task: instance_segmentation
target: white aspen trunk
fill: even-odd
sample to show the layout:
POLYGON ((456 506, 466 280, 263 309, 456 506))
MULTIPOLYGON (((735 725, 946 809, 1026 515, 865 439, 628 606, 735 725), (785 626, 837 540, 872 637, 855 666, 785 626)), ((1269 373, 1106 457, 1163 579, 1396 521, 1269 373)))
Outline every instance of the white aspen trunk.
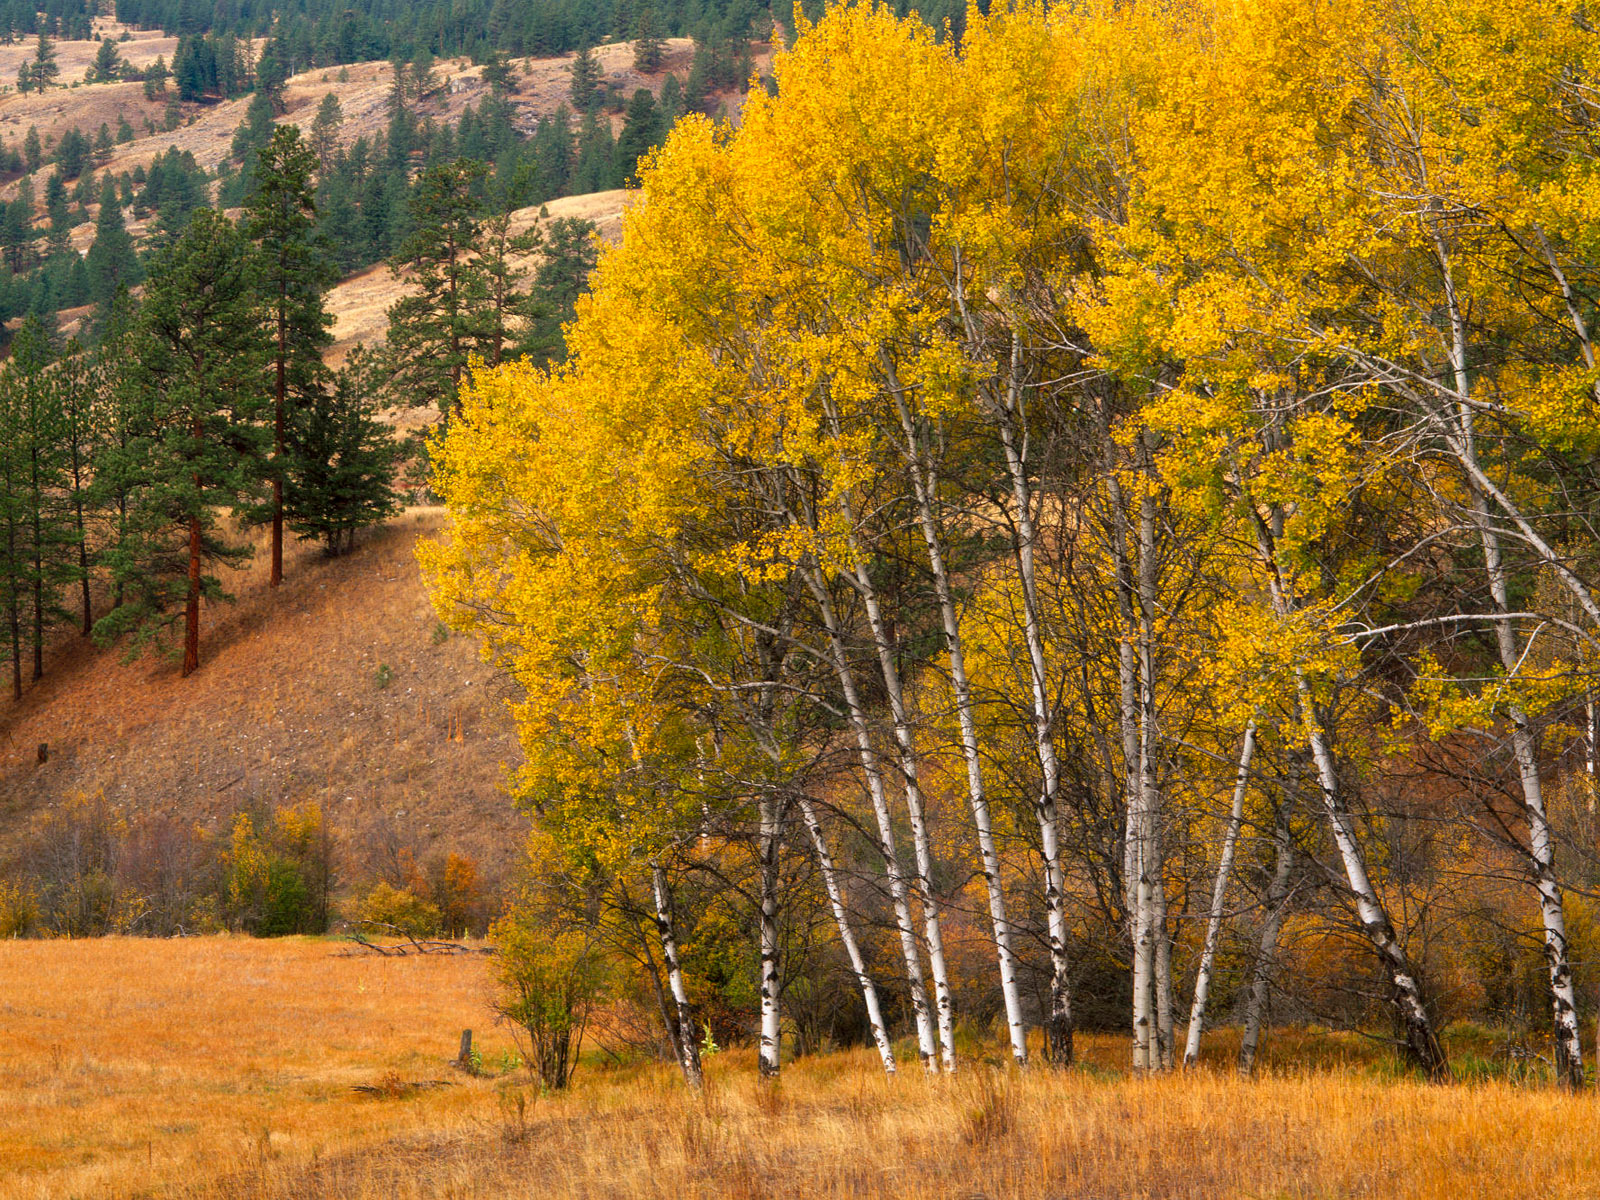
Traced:
MULTIPOLYGON (((1387 912, 1370 879, 1368 868, 1339 784, 1336 768, 1314 705, 1310 687, 1298 664, 1294 673, 1299 714, 1316 769, 1323 805, 1364 932, 1373 946, 1392 984, 1391 1002, 1404 1032, 1403 1045, 1405 1056, 1435 1080, 1449 1080, 1450 1069, 1426 1008, 1417 972, 1399 941, 1387 912)), ((1271 600, 1278 615, 1287 618, 1294 604, 1279 573, 1273 545, 1282 532, 1282 513, 1275 510, 1271 518, 1271 545, 1267 526, 1257 526, 1258 549, 1267 571, 1271 600)))
POLYGON ((1252 717, 1245 729, 1228 823, 1225 830, 1213 889, 1202 951, 1197 971, 1183 1062, 1185 1069, 1197 1065, 1216 953, 1226 905, 1226 897, 1242 821, 1256 739, 1256 722, 1252 717))
POLYGON ((863 599, 890 708, 896 749, 913 843, 915 868, 914 882, 923 914, 924 937, 935 994, 935 1013, 943 1070, 952 1073, 956 1068, 953 1023, 953 998, 942 938, 942 926, 932 886, 932 850, 920 784, 913 732, 893 646, 864 558, 852 538, 851 548, 854 559, 853 583, 863 599))
POLYGON ((760 1017, 758 1067, 761 1078, 776 1078, 780 1070, 781 1033, 777 883, 779 848, 781 837, 781 801, 776 797, 763 795, 759 807, 760 901, 759 912, 760 984, 760 1017))
MULTIPOLYGON (((895 834, 884 787, 882 766, 873 743, 853 670, 844 646, 838 618, 819 571, 806 576, 820 609, 829 638, 830 652, 846 703, 877 826, 880 853, 884 861, 907 978, 922 1064, 928 1071, 937 1071, 935 1028, 924 984, 921 959, 909 903, 908 891, 897 850, 895 834)), ((932 919, 937 934, 937 914, 935 909, 932 919)))
POLYGON ((1163 872, 1157 871, 1152 896, 1153 909, 1151 923, 1156 933, 1154 971, 1152 980, 1155 996, 1157 1048, 1157 1063, 1160 1070, 1171 1070, 1175 1064, 1175 1026, 1171 961, 1172 939, 1168 922, 1168 911, 1163 872))
POLYGON ((670 892, 662 868, 652 865, 652 888, 656 912, 656 922, 667 970, 669 987, 676 1010, 677 1034, 675 1040, 680 1058, 680 1064, 686 1083, 698 1091, 703 1085, 703 1074, 692 1014, 679 956, 670 892))
POLYGON ((1274 838, 1276 853, 1274 873, 1268 889, 1266 915, 1261 932, 1245 1014, 1237 1067, 1239 1074, 1249 1076, 1253 1074, 1262 1026, 1267 1009, 1279 935, 1288 904, 1289 887, 1293 865, 1293 845, 1285 809, 1280 805, 1275 823, 1274 838))
POLYGON ((1161 838, 1161 795, 1157 774, 1157 718, 1155 697, 1154 624, 1157 595, 1155 548, 1155 502, 1147 491, 1141 498, 1138 555, 1138 638, 1141 819, 1142 828, 1140 893, 1149 911, 1141 917, 1146 952, 1151 956, 1148 974, 1154 1023, 1148 1057, 1151 1069, 1169 1070, 1173 1064, 1173 1016, 1169 937, 1161 838))
MULTIPOLYGON (((1586 772, 1593 783, 1597 773, 1597 764, 1600 764, 1600 706, 1596 703, 1594 691, 1590 689, 1586 693, 1585 760, 1586 772)), ((1590 807, 1592 812, 1594 803, 1593 791, 1590 793, 1590 807)))
MULTIPOLYGON (((942 1067, 948 1074, 956 1070, 953 997, 942 939, 942 925, 932 884, 933 856, 920 787, 914 736, 896 658, 896 653, 861 546, 853 533, 848 538, 852 567, 849 579, 863 600, 891 714, 898 765, 902 781, 914 851, 913 883, 921 909, 929 972, 934 985, 934 1012, 942 1067)), ((848 496, 841 496, 838 504, 850 530, 857 528, 856 516, 848 496)), ((829 405, 826 412, 835 437, 843 437, 837 412, 829 405)))
POLYGON ((1362 925, 1390 976, 1394 1003, 1404 1031, 1404 1046, 1407 1056, 1433 1079, 1449 1079, 1449 1068, 1425 1005, 1417 973, 1397 938, 1386 909, 1371 882, 1364 855, 1344 801, 1332 756, 1314 709, 1310 689, 1302 673, 1296 669, 1296 682, 1302 719, 1317 772, 1324 806, 1362 925))
POLYGON ((897 381, 891 379, 891 387, 906 440, 907 461, 945 637, 947 657, 956 707, 961 748, 966 769, 968 796, 977 833, 992 925, 994 930, 1000 982, 1012 1054, 1019 1067, 1027 1064, 1026 1032, 1022 1012, 1017 966, 1006 908, 1001 870, 984 784, 970 685, 965 670, 963 642, 934 509, 935 475, 921 459, 916 431, 897 381))
MULTIPOLYGON (((1556 876, 1554 842, 1544 800, 1538 762, 1538 741, 1520 704, 1512 703, 1506 707, 1512 724, 1512 740, 1529 827, 1530 855, 1541 916, 1553 1024, 1556 1075, 1568 1088, 1581 1089, 1585 1083, 1581 1037, 1567 935, 1565 930, 1563 895, 1556 876)), ((1485 567, 1494 608, 1500 614, 1512 612, 1500 541, 1483 493, 1469 482, 1473 516, 1485 556, 1485 567)), ((1499 658, 1508 678, 1516 677, 1523 655, 1521 639, 1508 618, 1494 621, 1499 658)), ((1453 286, 1450 290, 1453 338, 1452 362, 1458 394, 1466 398, 1469 386, 1464 323, 1455 307, 1453 286)), ((1477 462, 1473 413, 1464 402, 1458 406, 1459 437, 1463 455, 1475 466, 1477 462)))
MULTIPOLYGON (((1047 943, 1051 962, 1050 1001, 1044 1029, 1047 1060, 1060 1068, 1073 1063, 1073 1032, 1063 873, 1059 847, 1059 792, 1060 770, 1053 739, 1054 718, 1050 706, 1034 563, 1035 528, 1032 515, 1033 501, 1026 471, 1025 448, 1018 446, 1009 411, 1000 420, 1000 431, 1011 479, 1017 530, 1015 552, 1023 594, 1024 633, 1029 657, 1035 747, 1041 770, 1042 788, 1036 810, 1044 875, 1047 943)), ((1013 378, 1017 373, 1018 343, 1013 342, 1013 378)))
POLYGON ((842 887, 813 804, 809 798, 803 796, 799 801, 803 818, 812 842, 841 941, 862 992, 873 1036, 886 1074, 893 1076, 897 1069, 891 1043, 882 1013, 876 986, 867 971, 864 960, 850 924, 842 887))
POLYGON ((1131 1064, 1135 1072, 1151 1070, 1153 1029, 1152 986, 1154 966, 1151 900, 1145 863, 1148 851, 1145 809, 1144 763, 1135 608, 1135 575, 1129 551, 1130 530, 1122 491, 1114 473, 1107 484, 1113 511, 1113 553, 1116 570, 1118 605, 1124 631, 1118 642, 1119 716, 1125 779, 1123 862, 1124 903, 1128 918, 1132 957, 1131 1064))

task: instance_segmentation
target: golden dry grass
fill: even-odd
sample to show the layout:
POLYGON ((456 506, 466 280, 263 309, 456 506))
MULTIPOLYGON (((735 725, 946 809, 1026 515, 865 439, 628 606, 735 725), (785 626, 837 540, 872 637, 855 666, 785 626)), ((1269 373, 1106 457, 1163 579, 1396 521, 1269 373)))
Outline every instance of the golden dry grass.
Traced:
MULTIPOLYGON (((559 1197, 1057 1197, 1061 1200, 1383 1197, 1441 1200, 1600 1195, 1600 1152, 1589 1135, 1596 1099, 1498 1083, 1436 1087, 1387 1077, 1362 1043, 1331 1037, 1280 1036, 1266 1078, 1245 1083, 1220 1070, 1141 1081, 1120 1074, 1126 1044, 1107 1036, 1083 1037, 1085 1070, 1001 1072, 974 1061, 956 1080, 928 1081, 910 1069, 888 1082, 863 1051, 816 1057, 790 1065, 777 1088, 758 1085, 744 1051, 714 1057, 707 1096, 690 1097, 668 1067, 584 1068, 571 1094, 543 1098, 518 1075, 469 1080, 402 1099, 370 1099, 350 1091, 352 1083, 444 1077, 460 1026, 484 1027, 483 960, 342 958, 331 942, 215 940, 0 943, 0 986, 7 1037, 0 1041, 0 1200, 53 1196, 321 1197, 357 1200, 518 1196, 559 1197)), ((503 1032, 479 1031, 490 1058, 507 1044, 503 1032)))

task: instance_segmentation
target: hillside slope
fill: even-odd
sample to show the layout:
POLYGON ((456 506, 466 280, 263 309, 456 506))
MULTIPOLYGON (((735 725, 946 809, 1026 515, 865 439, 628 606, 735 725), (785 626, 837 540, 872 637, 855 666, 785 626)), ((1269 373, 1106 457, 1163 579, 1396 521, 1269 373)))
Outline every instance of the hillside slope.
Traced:
POLYGON ((201 671, 185 681, 173 663, 149 658, 128 662, 72 636, 54 646, 44 679, 0 713, 0 863, 25 835, 33 818, 73 799, 102 796, 131 822, 162 815, 212 825, 247 803, 319 800, 342 838, 382 834, 423 851, 459 848, 491 867, 511 861, 520 849, 522 822, 501 788, 505 765, 519 756, 505 702, 508 693, 465 638, 445 635, 426 598, 413 552, 418 538, 438 531, 444 519, 440 509, 412 509, 366 537, 350 556, 329 561, 308 543, 286 547, 286 582, 274 594, 266 586, 266 564, 261 555, 248 571, 224 579, 238 603, 204 606, 201 671), (48 744, 48 762, 37 763, 39 744, 48 744))

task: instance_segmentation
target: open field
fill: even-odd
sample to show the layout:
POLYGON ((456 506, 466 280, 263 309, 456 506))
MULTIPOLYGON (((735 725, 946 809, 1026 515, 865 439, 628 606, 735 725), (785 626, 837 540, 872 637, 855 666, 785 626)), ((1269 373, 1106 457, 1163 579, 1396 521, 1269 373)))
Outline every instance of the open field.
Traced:
MULTIPOLYGON (((584 1067, 570 1095, 542 1098, 520 1071, 473 1080, 447 1067, 460 1028, 472 1026, 491 1065, 511 1042, 487 1021, 484 959, 344 957, 327 941, 212 939, 0 943, 0 1200, 42 1197, 480 1197, 882 1197, 1237 1198, 1590 1196, 1600 1193, 1600 1149, 1589 1135, 1596 1100, 1498 1082, 1436 1087, 1393 1078, 1369 1043, 1324 1035, 1278 1034, 1264 1079, 1243 1083, 1222 1070, 1144 1081, 1124 1076, 1121 1038, 1082 1037, 1083 1070, 1008 1075, 975 1062, 954 1081, 927 1081, 911 1070, 887 1082, 865 1052, 818 1056, 789 1065, 776 1089, 757 1086, 749 1053, 732 1051, 713 1057, 708 1095, 692 1099, 665 1066, 584 1067), (351 1087, 385 1081, 448 1079, 452 1084, 398 1098, 369 1098, 351 1087)), ((1215 1039, 1219 1067, 1229 1047, 1225 1030, 1215 1039)))

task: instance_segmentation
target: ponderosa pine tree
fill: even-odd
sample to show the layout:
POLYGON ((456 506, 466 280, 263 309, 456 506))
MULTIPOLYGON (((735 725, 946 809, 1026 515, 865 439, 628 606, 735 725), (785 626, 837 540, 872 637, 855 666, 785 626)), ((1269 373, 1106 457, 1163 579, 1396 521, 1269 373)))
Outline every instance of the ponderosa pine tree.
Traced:
POLYGON ((471 160, 459 160, 427 168, 410 197, 414 231, 391 261, 394 270, 407 272, 415 290, 388 309, 389 391, 399 402, 432 405, 446 416, 457 404, 457 392, 471 352, 478 347, 487 288, 476 260, 482 228, 483 210, 476 190, 488 172, 484 164, 471 160))
POLYGON ((131 497, 125 525, 104 557, 121 602, 95 625, 95 637, 107 642, 128 636, 133 654, 155 646, 176 622, 183 620, 181 675, 191 675, 199 666, 200 603, 228 599, 219 578, 205 569, 214 564, 238 565, 250 557, 251 547, 223 529, 222 513, 246 514, 261 502, 262 466, 271 443, 267 401, 261 385, 268 349, 261 335, 262 307, 258 291, 258 257, 241 231, 214 210, 199 209, 179 239, 155 258, 131 340, 122 401, 131 435, 112 470, 131 497))
POLYGON ((324 306, 324 293, 336 277, 328 254, 315 235, 316 214, 312 178, 317 166, 317 156, 294 125, 276 126, 269 142, 256 155, 254 190, 247 198, 244 234, 255 242, 260 260, 258 286, 266 303, 271 350, 270 362, 273 409, 273 450, 269 473, 272 487, 269 587, 280 585, 283 575, 284 484, 290 469, 286 459, 286 432, 293 407, 307 403, 327 389, 322 350, 332 341, 328 329, 332 321, 324 306))
POLYGON ((646 2, 639 11, 634 28, 634 69, 644 74, 654 74, 660 70, 664 59, 665 45, 653 5, 646 2))
POLYGON ((19 89, 43 92, 54 82, 60 73, 53 44, 43 30, 38 35, 33 57, 24 63, 19 79, 19 89))
POLYGON ((75 539, 65 486, 67 473, 66 421, 59 378, 52 369, 57 354, 51 330, 41 318, 30 315, 16 335, 4 370, 11 390, 12 430, 20 454, 25 455, 22 486, 26 517, 25 527, 28 640, 32 657, 31 679, 43 677, 43 653, 47 630, 67 615, 57 601, 58 588, 72 577, 75 539))
POLYGON ((343 122, 343 114, 337 95, 331 91, 323 95, 311 128, 311 146, 318 159, 320 171, 325 172, 332 166, 338 147, 338 135, 343 122))
POLYGON ((563 327, 573 318, 578 297, 584 292, 598 257, 597 230, 593 223, 579 218, 563 217, 531 229, 527 249, 540 251, 541 261, 520 311, 526 324, 514 353, 537 364, 557 363, 567 356, 563 327))
POLYGON ((600 83, 601 73, 591 47, 585 44, 577 53, 570 67, 569 95, 575 110, 581 114, 591 113, 599 106, 601 99, 600 83))
POLYGON ((127 231, 114 180, 107 178, 102 187, 99 212, 96 220, 94 240, 87 253, 86 262, 90 279, 91 298, 96 306, 96 321, 102 326, 119 291, 135 287, 143 278, 142 268, 131 237, 127 231))
POLYGON ((399 507, 392 480, 401 449, 389 427, 376 416, 375 376, 369 354, 358 344, 329 385, 318 386, 291 411, 288 436, 286 515, 289 525, 301 539, 320 539, 329 558, 353 549, 355 533, 389 518, 399 507))

